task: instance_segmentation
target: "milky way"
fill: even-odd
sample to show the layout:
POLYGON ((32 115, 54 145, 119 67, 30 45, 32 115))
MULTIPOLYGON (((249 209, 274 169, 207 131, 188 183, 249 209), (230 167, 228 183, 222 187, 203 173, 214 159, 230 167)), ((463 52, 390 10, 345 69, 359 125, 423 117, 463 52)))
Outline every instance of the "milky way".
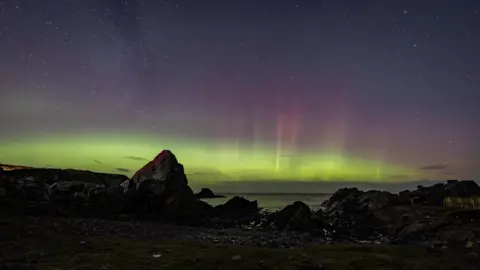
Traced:
POLYGON ((206 183, 230 181, 360 181, 390 183, 425 179, 480 178, 480 1, 231 1, 60 1, 25 1, 7 0, 0 3, 0 163, 55 167, 66 167, 130 174, 164 148, 171 149, 184 164, 191 180, 206 183))

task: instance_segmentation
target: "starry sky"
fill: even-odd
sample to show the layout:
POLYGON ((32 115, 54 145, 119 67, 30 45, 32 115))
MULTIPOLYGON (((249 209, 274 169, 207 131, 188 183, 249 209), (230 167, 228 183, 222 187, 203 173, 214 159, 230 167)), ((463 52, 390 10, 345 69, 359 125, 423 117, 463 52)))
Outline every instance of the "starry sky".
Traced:
POLYGON ((472 0, 390 0, 304 0, 241 0, 176 1, 146 0, 100 0, 70 1, 0 0, 0 163, 46 167, 76 168, 130 175, 164 148, 171 149, 184 164, 191 183, 202 185, 237 183, 260 184, 267 189, 274 189, 283 183, 291 188, 297 184, 347 181, 391 184, 422 180, 457 179, 480 179, 480 1, 472 0))

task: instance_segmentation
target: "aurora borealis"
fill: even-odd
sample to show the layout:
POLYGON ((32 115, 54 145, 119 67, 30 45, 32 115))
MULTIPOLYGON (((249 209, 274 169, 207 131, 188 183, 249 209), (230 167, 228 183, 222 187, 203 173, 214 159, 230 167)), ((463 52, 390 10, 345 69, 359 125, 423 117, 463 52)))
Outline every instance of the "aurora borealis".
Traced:
POLYGON ((130 175, 163 149, 171 149, 185 167, 190 180, 201 185, 229 182, 272 182, 271 190, 285 182, 334 182, 338 181, 392 183, 429 179, 478 179, 480 175, 480 3, 476 1, 273 1, 141 1, 106 0, 102 1, 25 1, 7 0, 0 3, 0 163, 41 167, 77 168, 130 175))
POLYGON ((86 168, 96 171, 110 170, 114 168, 119 172, 133 172, 147 162, 147 158, 155 154, 156 149, 162 149, 169 145, 187 168, 187 173, 196 178, 202 178, 206 181, 242 180, 247 181, 268 179, 273 180, 316 180, 321 179, 327 181, 350 179, 383 181, 385 176, 388 179, 391 174, 404 174, 413 172, 406 168, 384 164, 380 162, 345 156, 335 151, 325 149, 284 157, 278 162, 277 152, 270 148, 261 149, 257 148, 246 150, 246 146, 233 146, 227 142, 223 145, 217 143, 197 142, 177 140, 160 137, 162 143, 156 143, 157 137, 147 136, 138 136, 123 137, 113 134, 104 136, 96 135, 89 138, 85 135, 79 136, 70 136, 41 139, 36 141, 20 140, 2 148, 2 153, 14 153, 5 157, 16 164, 30 164, 36 166, 58 166, 66 168, 86 168), (133 151, 141 156, 129 156, 133 151), (197 174, 207 174, 203 177, 197 174))

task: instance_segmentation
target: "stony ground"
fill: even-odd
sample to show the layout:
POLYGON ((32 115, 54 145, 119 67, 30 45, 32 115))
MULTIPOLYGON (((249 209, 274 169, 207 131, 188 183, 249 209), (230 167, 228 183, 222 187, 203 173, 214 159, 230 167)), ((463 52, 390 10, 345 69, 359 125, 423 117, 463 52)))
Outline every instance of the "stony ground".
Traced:
POLYGON ((477 254, 472 251, 456 250, 435 250, 409 246, 325 244, 319 239, 313 239, 303 235, 284 234, 271 232, 257 232, 237 230, 212 230, 146 223, 57 218, 1 218, 0 223, 0 269, 131 269, 287 269, 463 269, 479 269, 480 261, 477 254))

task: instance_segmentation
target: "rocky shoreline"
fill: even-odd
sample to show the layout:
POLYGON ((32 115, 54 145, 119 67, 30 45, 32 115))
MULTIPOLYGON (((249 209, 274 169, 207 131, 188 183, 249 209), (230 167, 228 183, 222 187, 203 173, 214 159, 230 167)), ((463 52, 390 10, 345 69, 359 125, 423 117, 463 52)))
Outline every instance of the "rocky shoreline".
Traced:
POLYGON ((25 217, 31 223, 55 220, 56 230, 78 230, 85 234, 118 235, 133 235, 137 237, 153 237, 157 234, 176 240, 206 241, 212 243, 224 243, 276 248, 298 246, 309 244, 343 243, 410 244, 421 245, 433 248, 458 248, 476 250, 480 243, 480 212, 475 205, 475 199, 456 199, 453 201, 465 202, 460 209, 445 207, 446 198, 473 198, 480 195, 480 187, 473 181, 451 181, 429 187, 419 187, 413 191, 405 191, 397 194, 381 191, 361 191, 355 188, 338 189, 323 205, 321 210, 313 211, 303 202, 294 202, 276 213, 261 212, 256 201, 249 201, 241 197, 233 197, 224 204, 214 207, 198 198, 216 196, 208 189, 195 195, 189 186, 182 166, 170 151, 164 150, 157 157, 142 168, 130 179, 126 176, 71 170, 26 168, 0 172, 0 215, 6 223, 11 222, 7 217, 25 217))

